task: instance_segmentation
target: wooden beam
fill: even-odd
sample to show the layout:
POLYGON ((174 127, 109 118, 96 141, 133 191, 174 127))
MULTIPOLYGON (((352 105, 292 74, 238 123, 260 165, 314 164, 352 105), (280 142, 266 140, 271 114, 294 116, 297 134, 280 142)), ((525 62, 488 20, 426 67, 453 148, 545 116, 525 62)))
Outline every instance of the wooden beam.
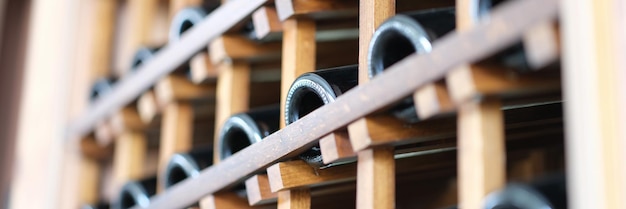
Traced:
POLYGON ((388 144, 393 142, 402 143, 406 143, 427 141, 452 137, 455 127, 454 118, 440 118, 426 121, 422 121, 414 124, 408 124, 393 117, 393 116, 384 114, 371 116, 360 119, 350 124, 348 128, 351 143, 354 150, 358 151, 383 144, 388 144))
MULTIPOLYGON (((302 74, 307 72, 311 72, 315 70, 315 56, 316 52, 315 35, 315 30, 316 26, 314 20, 300 18, 286 20, 283 24, 284 30, 283 41, 281 83, 281 96, 280 98, 281 114, 280 118, 285 118, 284 111, 287 93, 291 85, 296 78, 302 74)), ((280 128, 285 127, 285 123, 284 120, 280 120, 280 128)))
POLYGON ((546 21, 536 25, 527 32, 526 33, 523 38, 523 43, 527 61, 531 69, 541 69, 553 63, 560 58, 561 45, 560 42, 560 34, 558 26, 557 27, 553 21, 546 21))
POLYGON ((224 62, 218 67, 220 72, 218 76, 217 85, 216 106, 214 140, 213 139, 214 149, 214 157, 213 159, 215 164, 220 162, 220 157, 221 155, 217 140, 222 126, 231 115, 248 110, 250 97, 250 67, 248 63, 244 62, 224 62))
POLYGON ((278 192, 278 209, 311 209, 311 196, 310 191, 307 187, 302 189, 298 189, 288 190, 278 192))
POLYGON ((314 187, 323 184, 328 184, 351 180, 355 178, 356 169, 355 165, 351 164, 335 166, 323 169, 317 169, 312 167, 302 160, 295 160, 293 161, 281 162, 269 167, 267 170, 267 174, 269 178, 270 186, 272 192, 296 189, 302 187, 314 187))
POLYGON ((163 108, 158 104, 156 96, 153 90, 149 90, 140 96, 137 102, 138 113, 144 125, 149 126, 159 121, 160 120, 159 116, 163 108))
POLYGON ((626 157, 626 131, 622 128, 626 126, 626 112, 623 108, 626 104, 625 78, 626 64, 623 57, 626 43, 624 21, 626 8, 622 1, 603 1, 575 0, 562 4, 561 15, 563 46, 563 91, 565 103, 566 133, 566 148, 568 199, 570 208, 577 209, 593 207, 602 208, 626 208, 626 202, 623 197, 626 196, 626 167, 623 162, 626 157))
POLYGON ((157 101, 160 106, 165 106, 171 103, 179 101, 187 101, 204 99, 205 100, 209 100, 215 98, 215 93, 216 89, 214 85, 197 85, 192 83, 186 78, 182 76, 178 75, 169 75, 163 79, 158 82, 155 86, 155 92, 157 101))
POLYGON ((498 99, 488 99, 484 101, 477 101, 464 104, 459 107, 458 120, 458 164, 459 194, 460 206, 466 208, 472 208, 477 209, 481 207, 484 196, 497 189, 501 188, 506 182, 505 164, 506 154, 504 144, 504 121, 500 103, 498 99))
POLYGON ((281 51, 281 44, 276 42, 272 43, 265 43, 261 44, 253 41, 242 35, 224 35, 214 40, 209 44, 211 60, 215 65, 228 60, 253 62, 266 61, 275 61, 280 59, 281 51))
POLYGON ((216 68, 211 61, 209 54, 205 52, 201 52, 193 56, 190 61, 190 71, 191 75, 190 76, 193 83, 198 84, 205 84, 210 81, 214 81, 217 79, 218 73, 216 68))
POLYGON ((114 191, 119 191, 127 181, 141 179, 143 174, 143 166, 147 152, 147 140, 143 134, 138 132, 129 131, 121 134, 116 141, 113 159, 113 177, 114 191))
POLYGON ((143 122, 140 117, 138 112, 135 106, 124 107, 121 111, 117 112, 119 113, 114 114, 109 123, 114 136, 119 136, 128 131, 141 131, 147 127, 143 122))
POLYGON ((347 130, 342 130, 338 131, 335 131, 319 140, 320 149, 322 154, 323 161, 325 164, 329 164, 333 162, 354 158, 356 155, 351 144, 347 130))
POLYGON ((96 127, 94 131, 95 138, 99 145, 105 146, 111 144, 114 139, 113 131, 109 120, 107 120, 99 123, 96 127))
POLYGON ((277 193, 273 193, 270 188, 269 178, 267 174, 258 174, 251 177, 245 181, 247 197, 248 197, 248 202, 250 206, 260 205, 277 202, 277 193))
POLYGON ((357 190, 357 209, 373 209, 394 208, 395 202, 395 168, 394 151, 393 147, 377 147, 358 152, 357 190))
POLYGON ((277 36, 281 36, 283 29, 282 22, 279 20, 277 12, 275 7, 271 6, 264 6, 256 10, 252 15, 252 20, 254 25, 256 38, 260 40, 277 36))
POLYGON ((306 17, 315 19, 324 18, 328 19, 342 17, 357 16, 358 12, 358 2, 347 0, 330 1, 316 0, 312 1, 308 0, 275 0, 275 3, 279 18, 283 21, 293 17, 306 17))
POLYGON ((413 99, 416 111, 418 116, 420 120, 424 120, 438 115, 449 114, 456 110, 456 106, 451 100, 447 87, 444 81, 439 81, 432 84, 427 85, 417 90, 413 95, 413 99))
POLYGON ((243 198, 232 192, 223 192, 225 193, 214 194, 204 198, 200 202, 200 208, 203 209, 246 209, 259 208, 257 207, 249 206, 245 198, 243 198))
POLYGON ((175 103, 170 103, 164 110, 162 118, 161 135, 159 151, 158 181, 159 188, 163 185, 162 183, 164 180, 163 172, 171 156, 178 152, 185 152, 190 150, 192 144, 193 122, 194 115, 193 114, 193 110, 188 103, 180 102, 175 103))
POLYGON ((113 151, 113 146, 109 145, 102 145, 97 142, 94 137, 87 137, 84 139, 80 140, 80 149, 82 152, 83 157, 88 158, 94 160, 101 160, 99 161, 110 159, 112 155, 113 151))
POLYGON ((430 54, 417 56, 411 55, 390 68, 386 73, 364 85, 355 88, 347 92, 331 105, 324 106, 295 122, 288 127, 274 133, 260 142, 256 143, 225 160, 202 171, 198 177, 185 181, 163 193, 151 198, 151 208, 180 208, 197 201, 204 196, 215 193, 227 187, 244 180, 247 176, 268 166, 280 160, 292 158, 304 148, 311 145, 324 136, 347 125, 356 120, 381 109, 392 103, 412 94, 415 90, 425 84, 442 78, 455 67, 464 63, 477 61, 513 43, 515 39, 521 38, 523 32, 538 22, 556 17, 558 10, 559 0, 526 0, 512 2, 507 6, 499 7, 493 14, 489 23, 482 24, 462 33, 453 32, 439 42, 430 54), (417 68, 426 68, 430 70, 423 72, 413 70, 417 68))

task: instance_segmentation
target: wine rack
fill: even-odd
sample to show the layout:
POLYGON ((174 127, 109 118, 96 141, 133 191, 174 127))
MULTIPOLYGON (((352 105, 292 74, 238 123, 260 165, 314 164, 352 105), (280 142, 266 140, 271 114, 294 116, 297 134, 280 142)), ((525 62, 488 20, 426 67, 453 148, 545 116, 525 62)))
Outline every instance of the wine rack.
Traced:
MULTIPOLYGON (((98 97, 83 114, 70 124, 68 144, 80 144, 83 161, 109 162, 114 194, 127 182, 156 176, 156 194, 138 206, 149 208, 278 208, 282 209, 329 208, 431 208, 458 207, 475 209, 494 204, 508 204, 516 197, 510 193, 527 191, 507 183, 519 180, 542 190, 542 185, 564 186, 564 177, 545 184, 530 183, 551 172, 564 173, 570 186, 575 184, 563 161, 570 160, 565 142, 567 103, 562 97, 570 86, 561 82, 565 78, 561 38, 570 35, 561 31, 565 2, 556 0, 509 0, 488 11, 476 11, 477 2, 466 0, 427 1, 391 0, 231 0, 223 2, 201 21, 186 31, 178 41, 168 43, 130 72, 124 72, 109 94, 98 97), (456 29, 434 40, 427 53, 413 53, 390 64, 374 76, 369 75, 368 56, 374 31, 391 17, 412 10, 429 11, 435 8, 447 8, 445 12, 454 12, 456 29), (356 63, 358 85, 296 120, 285 123, 286 102, 291 85, 304 73, 356 63), (235 153, 221 153, 220 133, 230 116, 274 104, 280 104, 279 130, 235 153), (185 153, 202 146, 212 146, 213 164, 173 185, 164 186, 168 161, 177 153, 185 153), (525 62, 522 70, 501 63, 503 51, 523 52, 525 62), (321 165, 301 160, 298 156, 313 147, 320 149, 321 165), (390 114, 400 105, 408 105, 409 115, 418 117, 409 122, 390 114)), ((85 183, 80 192, 88 195, 76 203, 94 203, 103 198, 101 185, 93 183, 106 169, 78 174, 85 183)), ((170 17, 187 6, 199 6, 201 1, 172 1, 170 17)), ((109 194, 105 200, 113 204, 119 198, 109 194)), ((146 17, 137 15, 132 24, 140 24, 146 17)), ((572 188, 567 188, 569 198, 578 193, 572 188)), ((111 51, 106 45, 97 50, 111 51)), ((619 205, 609 198, 607 204, 619 205)), ((141 37, 128 38, 135 42, 141 37)))

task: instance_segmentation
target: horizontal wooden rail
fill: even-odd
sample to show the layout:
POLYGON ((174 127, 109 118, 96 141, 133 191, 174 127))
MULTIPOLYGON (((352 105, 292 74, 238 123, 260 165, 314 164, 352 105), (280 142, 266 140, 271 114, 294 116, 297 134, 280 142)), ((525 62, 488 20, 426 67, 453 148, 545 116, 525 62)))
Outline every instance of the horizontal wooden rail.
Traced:
POLYGON ((210 14, 203 22, 186 32, 180 41, 174 44, 168 45, 158 52, 152 60, 141 66, 135 74, 122 78, 118 84, 113 89, 112 93, 98 100, 94 105, 89 107, 86 112, 70 124, 67 139, 78 139, 92 130, 97 122, 111 115, 140 96, 145 91, 156 83, 159 79, 173 71, 183 63, 187 61, 198 52, 207 47, 208 43, 212 40, 218 37, 244 19, 252 14, 257 9, 269 0, 231 0, 210 14))
MULTIPOLYGON (((464 63, 475 62, 506 47, 521 39, 523 33, 537 23, 556 18, 558 10, 558 0, 527 0, 511 2, 496 9, 489 22, 460 33, 453 33, 435 43, 432 53, 425 55, 413 55, 392 66, 383 74, 364 85, 360 85, 337 99, 333 104, 324 106, 285 128, 267 137, 262 141, 252 145, 216 165, 202 171, 198 177, 184 181, 153 198, 150 208, 181 208, 191 204, 206 196, 242 181, 253 174, 282 159, 292 157, 311 146, 319 139, 334 131, 339 129, 358 119, 383 108, 411 94, 420 87, 442 78, 455 67, 464 63), (428 69, 422 71, 415 69, 428 69)), ((208 21, 203 23, 200 28, 208 30, 215 19, 211 16, 208 21)), ((254 6, 241 4, 238 12, 255 7, 260 1, 254 1, 254 6)), ((236 10, 220 10, 220 21, 232 16, 222 12, 236 10)), ((146 67, 156 68, 156 63, 163 62, 164 55, 146 67)), ((120 99, 121 95, 113 95, 110 99, 120 99)), ((122 89, 116 89, 117 94, 126 93, 122 89)), ((237 0, 235 4, 240 4, 242 0, 237 0)), ((166 51, 168 55, 176 51, 166 51)), ((101 108, 106 107, 104 101, 101 108)), ((235 5, 228 2, 227 6, 235 5)))

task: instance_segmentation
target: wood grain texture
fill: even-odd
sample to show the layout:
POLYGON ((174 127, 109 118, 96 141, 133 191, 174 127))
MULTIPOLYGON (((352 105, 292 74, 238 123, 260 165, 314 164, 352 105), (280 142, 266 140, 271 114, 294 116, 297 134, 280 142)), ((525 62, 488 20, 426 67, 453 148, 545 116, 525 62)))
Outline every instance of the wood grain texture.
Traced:
POLYGON ((561 45, 560 40, 559 27, 551 21, 546 21, 530 29, 523 37, 523 42, 526 58, 529 65, 532 69, 541 69, 553 63, 560 58, 561 45))
POLYGON ((369 49, 369 45, 374 32, 386 19, 395 15, 396 13, 396 0, 364 0, 359 2, 359 55, 358 59, 359 71, 359 84, 363 84, 369 81, 367 62, 367 56, 369 49))
POLYGON ((101 77, 112 75, 111 69, 113 69, 111 62, 113 55, 114 30, 116 19, 116 10, 119 2, 106 0, 107 1, 90 1, 90 11, 92 11, 90 20, 94 22, 88 26, 92 27, 88 36, 91 40, 87 43, 92 46, 90 53, 92 55, 87 58, 90 65, 89 65, 92 72, 92 76, 93 81, 101 77))
POLYGON ((325 164, 329 164, 333 162, 353 158, 357 155, 353 150, 349 137, 347 130, 338 130, 340 131, 335 131, 319 140, 320 149, 322 154, 323 161, 325 164))
POLYGON ((558 77, 551 76, 527 75, 529 76, 522 75, 497 65, 483 64, 475 65, 462 65, 447 75, 446 79, 448 84, 448 89, 454 103, 458 104, 476 98, 483 96, 500 96, 511 97, 535 94, 541 92, 554 92, 560 90, 560 81, 558 77))
POLYGON ((224 192, 222 193, 214 194, 204 198, 200 202, 200 208, 203 209, 259 209, 262 207, 257 207, 249 206, 245 198, 239 196, 233 192, 224 192))
POLYGON ((117 139, 115 145, 115 149, 113 159, 113 191, 119 191, 124 184, 128 181, 141 179, 143 174, 143 166, 147 152, 147 141, 143 133, 129 131, 121 134, 117 139))
POLYGON ((269 178, 267 174, 258 174, 251 177, 245 181, 246 191, 249 205, 253 206, 255 205, 259 205, 271 203, 275 203, 277 200, 277 193, 272 193, 270 186, 269 178))
POLYGON ((302 74, 307 72, 311 72, 315 70, 316 58, 316 48, 315 37, 316 25, 313 20, 302 18, 288 19, 283 23, 284 31, 283 38, 281 82, 280 112, 281 116, 280 125, 281 128, 285 127, 285 122, 281 118, 285 118, 284 111, 287 93, 291 85, 296 78, 302 74))
POLYGON ((427 85, 417 90, 413 95, 413 99, 416 111, 419 118, 423 120, 439 115, 444 114, 448 114, 454 112, 456 108, 455 104, 452 102, 446 85, 444 81, 440 81, 433 84, 427 85))
POLYGON ((394 147, 375 147, 377 148, 366 149, 359 152, 358 154, 357 191, 357 209, 377 209, 394 208, 395 202, 395 170, 394 147))
POLYGON ((469 102, 459 107, 458 120, 458 169, 459 191, 459 199, 460 207, 474 209, 481 208, 483 198, 489 193, 504 186, 506 181, 505 164, 506 155, 504 141, 504 121, 500 103, 498 99, 488 99, 483 101, 479 101, 469 102))
POLYGON ((351 16, 357 16, 358 12, 358 2, 349 0, 328 1, 322 0, 275 0, 276 9, 280 20, 284 21, 293 17, 307 17, 315 19, 325 18, 327 19, 351 16))
MULTIPOLYGON (((69 131, 70 135, 83 136, 92 130, 96 122, 118 110, 132 101, 163 77, 188 60, 194 55, 208 44, 212 39, 216 38, 268 1, 266 0, 234 0, 224 4, 213 12, 211 16, 207 17, 204 21, 187 31, 185 37, 175 44, 167 45, 159 51, 151 61, 141 66, 135 74, 122 78, 114 88, 112 93, 93 105, 83 114, 72 123, 69 131)), ((79 139, 75 137, 67 137, 70 139, 79 139)))
POLYGON ((80 148, 83 157, 88 158, 92 160, 102 161, 110 159, 113 154, 113 146, 109 145, 102 145, 97 142, 94 137, 85 137, 84 139, 80 140, 80 148))
POLYGON ((255 30, 255 34, 256 38, 261 39, 267 38, 269 37, 278 36, 282 35, 283 28, 282 23, 279 18, 275 7, 271 6, 264 6, 256 10, 252 15, 252 19, 255 30))
POLYGON ((253 62, 266 61, 276 61, 280 60, 281 50, 281 44, 276 42, 270 43, 262 43, 255 42, 242 35, 224 35, 214 40, 209 44, 211 61, 214 65, 228 60, 253 62))
MULTIPOLYGON (((249 109, 250 93, 250 67, 248 63, 244 62, 235 62, 231 63, 222 63, 219 67, 219 72, 217 83, 217 93, 216 98, 214 139, 218 138, 222 126, 231 115, 238 113, 244 112, 249 109)), ((214 148, 214 163, 219 163, 221 154, 219 149, 218 140, 213 140, 214 148)))
POLYGON ((603 208, 626 208, 626 200, 622 197, 626 196, 626 168, 624 164, 626 143, 626 133, 624 129, 626 122, 626 111, 622 108, 626 105, 625 86, 625 63, 624 58, 626 41, 624 37, 626 33, 624 28, 626 7, 622 1, 599 1, 577 0, 568 2, 562 6, 561 15, 563 46, 562 61, 563 59, 564 100, 569 101, 565 104, 566 132, 566 151, 568 191, 570 208, 579 209, 592 207, 603 208))
POLYGON ((114 136, 110 121, 111 120, 104 120, 106 121, 99 122, 95 128, 94 133, 96 141, 101 145, 104 146, 108 145, 112 143, 114 139, 114 136))
POLYGON ((192 107, 188 103, 182 102, 178 102, 176 103, 170 103, 164 110, 163 114, 159 147, 158 178, 159 184, 158 182, 159 188, 163 185, 164 177, 162 175, 171 156, 178 152, 186 152, 190 150, 192 144, 193 122, 194 116, 192 107))
POLYGON ((489 23, 478 26, 462 33, 452 33, 437 43, 430 54, 419 56, 410 56, 396 64, 386 73, 364 85, 355 88, 343 95, 331 105, 324 106, 292 124, 287 128, 281 130, 267 137, 262 141, 252 145, 216 165, 202 171, 197 178, 186 180, 171 188, 166 192, 152 198, 150 208, 179 208, 197 201, 202 197, 219 191, 228 186, 243 180, 247 175, 260 170, 282 159, 293 157, 298 153, 313 145, 318 139, 356 120, 383 108, 389 104, 410 95, 418 88, 427 83, 444 77, 452 68, 461 64, 479 60, 513 43, 522 36, 523 32, 538 22, 555 18, 558 10, 558 0, 526 0, 512 2, 509 6, 504 5, 495 10, 489 23), (423 72, 414 71, 416 68, 430 70, 423 72))
POLYGON ((303 188, 301 189, 295 189, 283 191, 278 192, 278 209, 311 209, 311 196, 309 188, 303 188))
POLYGON ((138 111, 135 106, 129 106, 124 108, 120 111, 113 115, 109 123, 114 136, 119 136, 128 131, 141 131, 147 127, 143 122, 140 117, 138 111))
POLYGON ((214 84, 201 85, 197 85, 192 83, 186 78, 180 75, 169 75, 158 82, 155 86, 155 92, 158 105, 163 107, 175 102, 181 101, 202 100, 210 100, 216 97, 215 93, 216 89, 214 84))
POLYGON ((352 146, 355 151, 359 151, 374 146, 384 144, 389 144, 394 142, 401 143, 407 143, 428 141, 452 137, 456 126, 453 118, 439 118, 435 120, 422 121, 414 124, 407 124, 397 119, 390 115, 373 115, 358 120, 348 126, 348 130, 352 146))
POLYGON ((218 73, 216 68, 211 61, 208 52, 202 52, 193 56, 190 61, 190 67, 191 79, 193 83, 198 84, 204 84, 217 79, 218 73))
POLYGON ((157 103, 157 99, 154 91, 150 90, 142 94, 137 101, 137 107, 138 113, 144 125, 149 126, 159 121, 159 117, 163 108, 157 103))
POLYGON ((323 169, 315 169, 305 162, 300 160, 281 162, 271 166, 267 170, 267 174, 269 178, 270 186, 272 192, 275 192, 294 189, 302 187, 313 187, 326 184, 330 184, 354 179, 356 171, 356 166, 353 164, 335 166, 323 169))

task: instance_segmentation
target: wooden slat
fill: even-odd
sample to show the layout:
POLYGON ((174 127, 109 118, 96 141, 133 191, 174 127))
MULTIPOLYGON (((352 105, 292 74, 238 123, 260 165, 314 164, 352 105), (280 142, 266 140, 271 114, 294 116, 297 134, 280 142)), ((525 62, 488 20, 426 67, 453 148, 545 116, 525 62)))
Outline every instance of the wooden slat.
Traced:
POLYGON ((227 60, 246 61, 252 62, 265 61, 278 61, 280 58, 281 43, 268 43, 260 44, 249 39, 241 35, 224 35, 212 41, 209 46, 211 52, 210 54, 211 60, 215 65, 227 60))
POLYGON ((533 69, 540 69, 545 67, 559 59, 561 45, 559 35, 559 28, 551 21, 545 21, 530 29, 524 36, 523 43, 527 61, 529 66, 533 69))
POLYGON ((158 82, 155 86, 155 92, 158 105, 163 107, 171 103, 174 103, 178 101, 205 100, 210 100, 215 98, 215 94, 216 88, 214 84, 200 85, 196 85, 189 81, 186 77, 179 75, 169 75, 163 79, 158 82))
MULTIPOLYGON (((131 67, 130 66, 132 57, 136 50, 143 46, 154 44, 149 42, 152 37, 152 33, 156 31, 152 28, 158 25, 154 21, 159 20, 157 17, 160 4, 159 1, 133 0, 127 0, 125 6, 126 5, 128 26, 129 29, 127 33, 120 37, 123 49, 119 51, 122 55, 118 57, 124 65, 116 66, 117 73, 119 76, 123 76, 130 72, 131 67)), ((105 61, 110 62, 110 59, 104 59, 105 61)), ((166 42, 161 42, 159 44, 163 44, 166 42)))
POLYGON ((222 193, 211 195, 205 198, 200 201, 200 208, 203 209, 239 209, 258 208, 256 207, 249 206, 247 201, 243 198, 232 192, 225 192, 227 193, 222 193))
POLYGON ((339 130, 332 133, 322 138, 319 142, 323 160, 324 164, 329 164, 333 162, 347 159, 356 157, 356 155, 350 142, 349 135, 346 130, 339 130))
POLYGON ((147 126, 149 126, 159 121, 159 116, 163 108, 157 103, 157 99, 154 91, 150 90, 142 94, 139 98, 137 102, 137 106, 138 112, 143 123, 147 126))
POLYGON ((327 184, 350 180, 355 177, 356 169, 355 165, 351 164, 336 166, 324 169, 315 169, 305 162, 300 160, 281 162, 271 166, 267 170, 267 174, 269 178, 270 186, 272 192, 284 191, 301 187, 313 187, 322 184, 327 184))
POLYGON ((119 136, 128 131, 140 131, 148 127, 143 123, 135 106, 132 106, 123 108, 119 113, 114 114, 110 121, 111 130, 115 136, 119 136))
POLYGON ((293 17, 307 17, 315 19, 318 18, 332 18, 352 16, 356 16, 358 13, 358 1, 342 0, 335 1, 313 0, 275 0, 275 3, 279 18, 284 21, 293 17))
POLYGON ((277 200, 277 193, 273 193, 270 188, 269 178, 267 174, 259 174, 251 177, 245 182, 246 187, 246 191, 249 205, 259 205, 276 202, 277 200))
POLYGON ((219 135, 222 126, 231 115, 245 111, 249 108, 250 92, 250 67, 248 63, 239 61, 241 62, 224 62, 218 67, 220 72, 218 76, 217 85, 215 125, 214 140, 213 139, 214 149, 213 156, 214 163, 219 163, 221 154, 220 152, 218 140, 219 135))
POLYGON ((198 84, 208 83, 210 81, 214 81, 217 77, 218 73, 216 68, 211 61, 208 53, 202 52, 193 56, 190 61, 191 79, 193 83, 198 84))
POLYGON ((357 209, 373 209, 394 208, 395 202, 395 168, 394 151, 393 147, 377 147, 358 152, 357 194, 357 209))
POLYGON ((348 126, 348 129, 352 146, 355 151, 359 151, 382 144, 388 144, 394 142, 402 143, 419 142, 447 138, 451 138, 456 126, 453 118, 441 118, 434 120, 423 121, 413 124, 407 124, 397 119, 390 115, 376 115, 366 117, 358 120, 348 126))
POLYGON ((303 189, 295 189, 283 191, 278 192, 278 209, 307 209, 311 208, 311 196, 310 191, 307 187, 303 189))
POLYGON ((169 0, 169 21, 167 22, 171 22, 172 18, 176 15, 176 13, 183 9, 187 7, 196 6, 198 6, 202 4, 202 0, 169 0))
POLYGON ((561 12, 563 47, 563 87, 565 104, 566 132, 566 150, 568 194, 569 207, 574 209, 591 208, 626 208, 626 183, 626 168, 624 164, 626 143, 626 112, 623 108, 626 104, 625 65, 624 56, 626 49, 625 13, 626 7, 623 1, 601 1, 577 0, 563 4, 561 12))
POLYGON ((96 125, 94 132, 95 138, 98 143, 99 144, 105 146, 111 144, 114 138, 113 133, 109 119, 101 122, 96 125))
POLYGON ((143 172, 143 166, 147 152, 147 140, 143 134, 138 132, 129 131, 121 134, 116 141, 113 159, 113 191, 119 191, 124 184, 128 181, 141 179, 143 172))
MULTIPOLYGON (((315 37, 315 30, 316 26, 313 20, 301 18, 295 18, 284 21, 284 26, 282 57, 281 82, 281 95, 280 100, 281 114, 280 119, 285 118, 284 111, 287 93, 291 85, 299 75, 307 72, 311 72, 315 70, 315 54, 316 50, 315 37)), ((280 128, 285 127, 285 123, 284 120, 280 120, 280 128)))
MULTIPOLYGON (((186 34, 180 41, 175 44, 167 45, 156 54, 154 59, 140 67, 135 74, 122 78, 111 94, 100 100, 92 106, 79 118, 72 122, 69 132, 70 135, 84 135, 92 129, 97 121, 114 112, 135 99, 163 76, 173 71, 197 52, 203 48, 213 39, 219 36, 268 1, 266 0, 233 0, 221 6, 202 22, 185 33, 186 34)), ((68 137, 68 139, 78 139, 75 137, 68 137)))
POLYGON ((459 107, 458 120, 458 165, 459 197, 460 207, 467 208, 477 209, 481 207, 484 196, 493 191, 505 185, 505 160, 506 156, 504 144, 504 121, 500 103, 498 99, 488 99, 485 101, 476 101, 464 104, 459 107))
POLYGON ((275 7, 269 6, 264 6, 255 11, 252 15, 252 20, 254 25, 256 38, 261 39, 276 36, 282 35, 283 27, 281 21, 279 20, 277 12, 275 7))
POLYGON ((445 82, 441 81, 433 84, 427 85, 417 90, 413 95, 413 99, 416 111, 420 119, 424 120, 434 116, 450 113, 455 111, 456 107, 454 103, 452 102, 445 82))
POLYGON ((523 32, 534 24, 547 19, 555 18, 558 10, 558 0, 527 0, 514 2, 508 6, 504 5, 498 8, 491 17, 489 24, 480 25, 461 34, 453 33, 435 44, 433 51, 429 54, 418 56, 412 55, 390 68, 386 73, 364 85, 357 87, 343 95, 331 105, 324 106, 283 129, 267 137, 262 141, 252 145, 216 165, 202 171, 198 177, 184 181, 172 187, 165 193, 155 196, 151 202, 151 208, 179 208, 197 201, 202 197, 219 191, 226 186, 232 185, 242 180, 248 175, 284 158, 292 157, 299 152, 311 145, 320 138, 366 115, 374 112, 393 102, 412 94, 414 90, 428 82, 443 78, 452 68, 463 63, 476 61, 489 55, 511 44, 522 36, 523 32), (423 72, 413 70, 417 68, 429 70, 423 72))
POLYGON ((171 156, 176 153, 189 151, 192 144, 193 120, 194 116, 192 107, 188 103, 182 102, 170 103, 164 110, 162 118, 161 137, 159 146, 158 179, 158 183, 160 190, 165 177, 162 175, 171 156))

